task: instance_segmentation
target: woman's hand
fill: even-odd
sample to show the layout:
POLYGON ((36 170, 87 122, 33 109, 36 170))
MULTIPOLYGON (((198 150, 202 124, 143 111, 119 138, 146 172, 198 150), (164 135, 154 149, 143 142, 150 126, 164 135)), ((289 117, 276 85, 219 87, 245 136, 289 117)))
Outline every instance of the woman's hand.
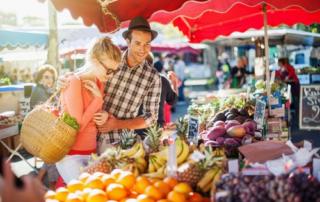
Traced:
POLYGON ((102 95, 98 87, 95 82, 94 82, 90 80, 84 80, 83 83, 84 83, 84 87, 89 90, 92 94, 93 96, 98 97, 102 97, 102 95))
POLYGON ((102 111, 102 112, 95 113, 93 119, 96 124, 96 125, 100 126, 104 124, 107 120, 109 116, 109 115, 106 111, 102 111))

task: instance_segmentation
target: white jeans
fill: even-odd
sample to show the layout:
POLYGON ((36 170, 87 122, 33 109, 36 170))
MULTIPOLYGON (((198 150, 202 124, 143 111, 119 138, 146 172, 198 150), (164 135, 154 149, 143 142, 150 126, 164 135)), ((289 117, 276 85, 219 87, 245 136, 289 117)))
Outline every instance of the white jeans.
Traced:
POLYGON ((76 179, 80 176, 81 172, 80 173, 80 168, 82 168, 86 166, 90 158, 90 155, 66 155, 63 159, 56 163, 56 166, 58 171, 60 175, 63 179, 65 183, 69 183, 71 180, 76 179))

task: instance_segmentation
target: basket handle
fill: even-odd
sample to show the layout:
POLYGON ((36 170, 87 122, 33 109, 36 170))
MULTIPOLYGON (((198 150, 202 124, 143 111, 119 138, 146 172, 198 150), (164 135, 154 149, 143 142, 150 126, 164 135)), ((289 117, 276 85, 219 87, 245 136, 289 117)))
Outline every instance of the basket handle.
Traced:
MULTIPOLYGON (((56 90, 48 99, 44 104, 47 105, 52 102, 53 98, 57 96, 60 92, 62 90, 56 90)), ((60 101, 59 102, 60 104, 60 101)))

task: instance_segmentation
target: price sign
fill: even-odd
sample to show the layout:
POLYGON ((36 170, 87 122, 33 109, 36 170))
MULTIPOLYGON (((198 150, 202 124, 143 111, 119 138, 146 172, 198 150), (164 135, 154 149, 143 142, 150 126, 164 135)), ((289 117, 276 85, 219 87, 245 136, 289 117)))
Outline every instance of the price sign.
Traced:
POLYGON ((261 129, 264 123, 266 107, 266 102, 265 102, 261 100, 257 99, 256 102, 254 117, 254 121, 256 122, 259 129, 261 129))
POLYGON ((199 117, 194 117, 190 116, 189 119, 188 135, 188 139, 190 142, 197 143, 199 131, 199 126, 200 122, 198 118, 199 117))
POLYGON ((299 125, 301 129, 307 129, 312 130, 310 129, 316 130, 320 130, 320 85, 307 85, 305 86, 301 86, 300 89, 300 103, 299 111, 300 109, 299 118, 299 125))

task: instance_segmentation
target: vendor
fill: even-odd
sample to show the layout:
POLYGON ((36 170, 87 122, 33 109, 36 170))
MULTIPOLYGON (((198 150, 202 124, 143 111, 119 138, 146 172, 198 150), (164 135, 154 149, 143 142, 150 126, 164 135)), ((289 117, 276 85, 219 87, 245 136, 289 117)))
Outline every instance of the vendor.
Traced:
POLYGON ((276 71, 276 78, 283 81, 284 82, 291 85, 292 104, 292 108, 295 109, 296 115, 298 115, 299 107, 299 101, 300 85, 299 80, 295 72, 295 70, 293 66, 289 64, 289 62, 288 58, 279 58, 278 60, 279 70, 276 71))

